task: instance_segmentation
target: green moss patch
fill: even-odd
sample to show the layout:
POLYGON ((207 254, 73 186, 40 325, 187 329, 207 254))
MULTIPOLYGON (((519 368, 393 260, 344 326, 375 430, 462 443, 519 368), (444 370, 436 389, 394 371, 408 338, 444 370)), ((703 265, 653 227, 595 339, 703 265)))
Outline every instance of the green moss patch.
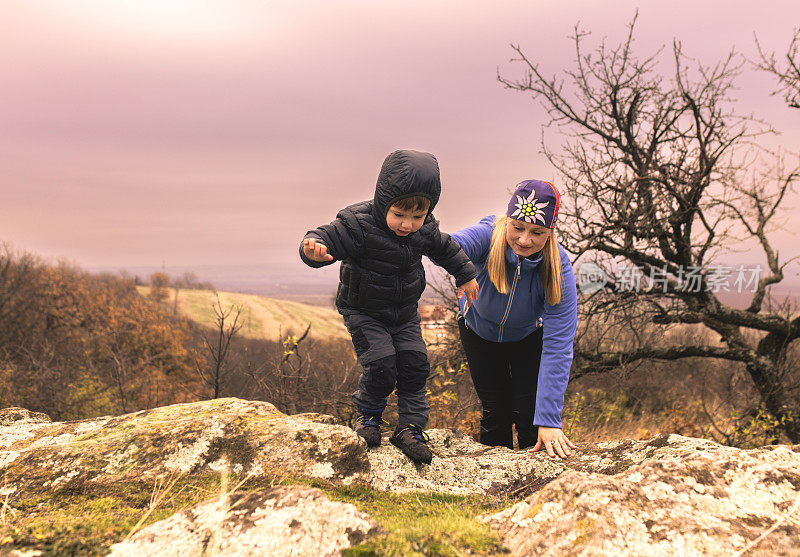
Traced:
POLYGON ((467 554, 474 555, 498 555, 507 553, 498 534, 486 524, 475 519, 479 515, 497 511, 511 504, 510 500, 483 496, 460 496, 431 493, 417 493, 393 494, 356 486, 352 487, 337 487, 326 490, 330 499, 354 504, 360 511, 367 513, 387 532, 383 535, 373 537, 342 553, 346 556, 389 555, 418 556, 427 555, 455 556, 467 554))
MULTIPOLYGON (((153 482, 132 482, 109 485, 97 485, 86 482, 69 490, 62 490, 57 494, 35 495, 19 498, 9 497, 0 527, 0 551, 8 549, 41 550, 44 556, 73 555, 105 555, 112 544, 124 539, 148 510, 157 487, 153 482)), ((220 484, 217 478, 194 479, 175 485, 149 516, 145 525, 168 517, 213 495, 213 489, 220 484)))
MULTIPOLYGON (((58 493, 10 495, 0 523, 0 555, 6 550, 41 550, 44 556, 69 555, 106 555, 113 544, 123 540, 146 515, 140 527, 144 527, 218 495, 222 480, 219 474, 197 474, 156 481, 131 481, 102 485, 91 482, 82 482, 58 493), (160 501, 151 510, 151 501, 160 501)), ((333 500, 352 504, 378 522, 385 532, 369 539, 346 551, 344 555, 459 555, 464 554, 493 555, 506 553, 497 534, 487 525, 476 520, 477 515, 496 511, 512 503, 508 500, 488 497, 466 497, 426 493, 393 494, 374 490, 364 486, 339 486, 323 481, 274 476, 250 478, 238 487, 236 491, 259 491, 281 484, 309 485, 321 489, 333 500)), ((241 480, 234 474, 227 479, 228 490, 236 487, 241 480)))

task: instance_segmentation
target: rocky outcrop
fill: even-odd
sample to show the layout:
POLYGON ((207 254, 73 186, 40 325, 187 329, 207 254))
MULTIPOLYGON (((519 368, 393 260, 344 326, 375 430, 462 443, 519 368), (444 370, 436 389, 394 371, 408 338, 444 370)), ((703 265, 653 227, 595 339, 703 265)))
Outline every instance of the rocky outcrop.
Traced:
POLYGON ((130 478, 146 480, 166 475, 229 471, 257 475, 307 476, 347 482, 366 474, 370 468, 366 449, 349 428, 325 423, 326 417, 315 421, 316 416, 288 417, 267 403, 226 398, 201 403, 181 404, 119 416, 59 423, 38 423, 19 421, 0 428, 0 472, 5 476, 5 486, 0 489, 21 494, 79 488, 84 482, 105 483, 124 481, 130 478))
POLYGON ((341 550, 358 544, 380 531, 377 523, 352 505, 330 501, 320 490, 304 487, 285 487, 281 486, 257 493, 233 493, 189 509, 137 532, 130 539, 112 546, 111 557, 161 557, 169 555, 195 556, 206 555, 241 557, 259 557, 267 555, 275 557, 319 556, 338 555, 341 550))
POLYGON ((0 426, 6 426, 36 423, 42 423, 51 422, 50 418, 46 414, 30 411, 26 409, 17 407, 8 407, 10 408, 0 409, 0 426))
POLYGON ((747 451, 681 439, 668 438, 659 455, 608 475, 574 470, 567 471, 544 488, 506 510, 483 518, 503 533, 506 545, 517 555, 639 555, 643 556, 704 555, 733 555, 748 549, 748 555, 800 555, 800 446, 775 446, 747 451))
POLYGON ((234 399, 220 399, 198 403, 176 405, 119 416, 60 423, 34 422, 23 418, 0 429, 0 470, 5 476, 7 490, 15 490, 17 494, 75 488, 86 482, 105 484, 133 478, 148 480, 167 475, 230 471, 238 474, 319 478, 345 484, 357 481, 378 489, 398 492, 429 491, 461 495, 482 494, 521 496, 539 488, 569 469, 613 474, 635 463, 701 447, 713 450, 716 444, 673 436, 669 442, 665 436, 646 442, 586 445, 570 460, 550 459, 545 453, 485 447, 460 432, 448 430, 429 430, 434 458, 430 465, 416 466, 385 439, 380 448, 370 450, 351 429, 331 423, 330 417, 316 414, 284 415, 269 403, 234 399))
MULTIPOLYGON (((544 453, 484 447, 458 431, 429 430, 434 458, 430 465, 415 466, 388 442, 370 451, 352 430, 333 423, 329 417, 312 414, 285 416, 268 403, 228 399, 166 407, 120 416, 61 423, 38 422, 22 417, 0 427, 0 472, 5 478, 0 495, 56 495, 66 489, 168 476, 232 472, 242 475, 289 479, 319 478, 338 484, 354 484, 392 492, 431 491, 460 495, 485 494, 506 498, 509 508, 482 518, 500 532, 513 555, 724 554, 740 551, 770 528, 769 535, 750 551, 768 551, 772 554, 799 554, 800 516, 796 504, 800 495, 800 446, 774 446, 747 451, 676 435, 660 435, 649 440, 583 444, 567 460, 552 459, 544 453)), ((220 517, 219 501, 172 518, 163 531, 172 532, 191 524, 196 532, 208 531, 206 516, 220 517)), ((236 495, 254 515, 284 496, 236 495)), ((136 542, 160 537, 148 529, 136 542)), ((327 505, 332 502, 309 496, 311 500, 327 505)), ((232 525, 230 533, 242 532, 232 525)))
POLYGON ((661 435, 646 441, 626 441, 588 444, 579 444, 579 450, 567 459, 550 458, 544 452, 518 451, 481 445, 462 433, 451 430, 429 430, 429 436, 434 458, 430 465, 415 466, 384 439, 382 446, 369 451, 370 472, 366 480, 374 488, 398 492, 415 491, 434 491, 459 495, 486 494, 519 498, 540 489, 569 469, 606 475, 613 475, 645 461, 679 458, 700 451, 713 452, 723 447, 707 440, 688 438, 677 435, 661 435))

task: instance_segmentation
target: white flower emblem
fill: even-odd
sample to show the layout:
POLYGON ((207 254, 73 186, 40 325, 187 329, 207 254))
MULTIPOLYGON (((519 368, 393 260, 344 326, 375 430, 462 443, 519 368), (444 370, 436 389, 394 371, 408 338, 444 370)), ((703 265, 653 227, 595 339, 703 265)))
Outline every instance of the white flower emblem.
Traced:
POLYGON ((544 210, 549 204, 549 202, 540 202, 535 198, 536 192, 532 192, 526 199, 517 194, 516 210, 512 213, 511 217, 523 221, 533 223, 539 222, 543 225, 546 225, 544 214, 544 210))

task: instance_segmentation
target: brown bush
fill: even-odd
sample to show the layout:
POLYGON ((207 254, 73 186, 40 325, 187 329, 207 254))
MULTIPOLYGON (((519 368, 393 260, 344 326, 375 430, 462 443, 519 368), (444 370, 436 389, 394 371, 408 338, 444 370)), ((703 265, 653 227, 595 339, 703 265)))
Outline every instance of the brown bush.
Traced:
POLYGON ((350 423, 354 417, 350 397, 356 386, 360 371, 355 358, 352 344, 349 339, 319 339, 310 337, 295 345, 298 338, 293 335, 283 335, 281 341, 240 338, 234 338, 231 342, 227 363, 230 374, 221 395, 271 402, 280 410, 287 413, 314 412, 332 415, 342 423, 350 423))
POLYGON ((54 419, 72 419, 107 413, 127 412, 187 400, 189 396, 182 388, 183 383, 192 382, 190 353, 192 349, 187 321, 174 318, 157 305, 138 294, 132 281, 110 276, 93 276, 63 263, 55 266, 46 264, 30 254, 18 254, 6 247, 0 254, 0 382, 10 386, 4 393, 2 404, 12 404, 47 413, 54 419))
POLYGON ((150 289, 148 295, 150 298, 157 302, 163 302, 169 297, 169 293, 168 289, 170 281, 170 277, 166 273, 160 272, 155 272, 150 277, 150 289))

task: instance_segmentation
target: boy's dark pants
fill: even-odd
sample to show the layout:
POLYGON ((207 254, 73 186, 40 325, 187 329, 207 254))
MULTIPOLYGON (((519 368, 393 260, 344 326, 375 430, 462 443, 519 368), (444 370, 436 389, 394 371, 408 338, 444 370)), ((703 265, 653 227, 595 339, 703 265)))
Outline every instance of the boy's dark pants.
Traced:
POLYGON ((538 438, 538 427, 533 425, 539 369, 543 339, 543 331, 541 327, 527 337, 517 342, 493 342, 485 340, 467 327, 464 318, 460 317, 458 321, 462 345, 466 354, 473 383, 482 405, 480 444, 513 448, 512 423, 516 426, 519 449, 535 445, 538 438))
POLYGON ((398 402, 398 425, 402 427, 413 424, 425 428, 429 415, 429 406, 426 399, 426 383, 430 370, 425 343, 422 338, 419 316, 407 322, 394 326, 388 325, 363 314, 344 315, 344 322, 352 338, 358 360, 363 369, 356 391, 351 399, 362 412, 380 413, 385 409, 387 397, 396 389, 398 402))

